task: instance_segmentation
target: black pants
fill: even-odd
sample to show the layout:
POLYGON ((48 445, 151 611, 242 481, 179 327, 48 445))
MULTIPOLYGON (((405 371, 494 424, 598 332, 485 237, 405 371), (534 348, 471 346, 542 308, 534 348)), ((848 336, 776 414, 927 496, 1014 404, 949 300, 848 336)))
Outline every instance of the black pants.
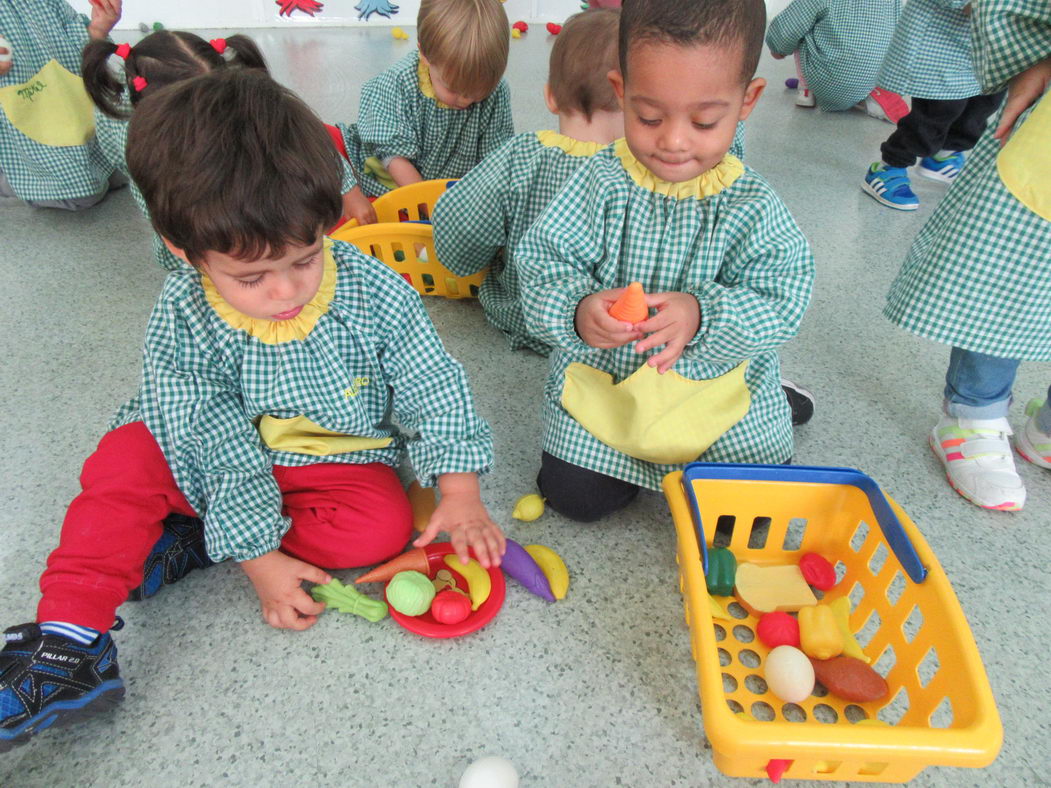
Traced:
POLYGON ((543 451, 537 482, 541 494, 547 501, 547 505, 567 518, 581 522, 593 522, 604 518, 625 507, 633 501, 640 490, 639 486, 566 462, 543 451))
POLYGON ((981 95, 961 100, 936 100, 913 98, 911 112, 899 121, 897 128, 881 146, 882 161, 890 167, 906 168, 915 164, 917 159, 935 154, 940 150, 966 151, 972 149, 985 129, 989 117, 1000 105, 1004 92, 991 95, 981 95))

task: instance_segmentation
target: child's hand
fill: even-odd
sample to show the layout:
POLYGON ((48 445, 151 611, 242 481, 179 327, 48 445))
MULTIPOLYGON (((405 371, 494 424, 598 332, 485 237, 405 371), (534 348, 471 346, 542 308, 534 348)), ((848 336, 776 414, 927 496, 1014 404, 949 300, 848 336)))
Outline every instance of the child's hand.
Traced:
POLYGON ((326 584, 332 579, 325 571, 276 550, 256 558, 241 562, 241 567, 252 582, 260 601, 264 620, 273 627, 304 630, 316 623, 317 617, 324 609, 326 605, 314 601, 301 587, 301 582, 306 581, 317 584, 326 584))
POLYGON ((493 522, 480 498, 477 475, 472 473, 451 473, 438 476, 438 485, 441 492, 440 500, 425 530, 412 544, 416 547, 422 547, 432 542, 439 532, 444 531, 450 534, 450 541, 462 564, 468 563, 468 547, 472 548, 480 564, 486 568, 500 565, 500 560, 506 548, 505 538, 500 528, 493 522))
POLYGON ((646 360, 649 365, 657 367, 659 373, 663 374, 672 367, 682 354, 685 347, 693 338, 699 329, 701 317, 699 305, 695 297, 687 293, 675 292, 665 292, 646 295, 648 305, 658 310, 656 315, 641 323, 636 324, 636 328, 649 335, 635 344, 635 352, 641 353, 661 345, 665 346, 664 350, 646 360))
POLYGON ((1010 82, 1007 97, 998 127, 993 136, 1001 141, 1001 145, 1006 144, 1017 120, 1021 114, 1043 96, 1051 82, 1051 58, 1047 58, 1015 76, 1010 82))
POLYGON ((342 199, 343 213, 344 217, 357 220, 359 225, 377 223, 377 216, 373 205, 363 193, 359 186, 355 186, 352 190, 343 195, 342 199))
POLYGON ((578 303, 575 315, 575 327, 578 334, 585 343, 592 347, 603 349, 620 347, 643 336, 641 332, 637 330, 628 323, 618 320, 609 315, 609 310, 626 288, 619 288, 597 292, 584 298, 578 303))
POLYGON ((88 31, 91 38, 99 40, 106 38, 122 16, 122 0, 90 0, 92 7, 91 21, 88 27, 88 31))

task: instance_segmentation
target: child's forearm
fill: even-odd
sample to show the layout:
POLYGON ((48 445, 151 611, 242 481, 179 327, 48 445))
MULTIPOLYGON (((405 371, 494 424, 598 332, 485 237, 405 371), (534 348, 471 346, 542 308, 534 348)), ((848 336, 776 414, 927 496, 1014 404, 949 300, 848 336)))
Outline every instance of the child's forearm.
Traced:
POLYGON ((450 495, 472 495, 480 498, 480 487, 477 474, 472 472, 443 473, 437 477, 437 485, 443 497, 450 495))
POLYGON ((392 178, 398 186, 403 186, 422 181, 422 177, 411 161, 402 157, 394 157, 390 162, 387 168, 392 178))

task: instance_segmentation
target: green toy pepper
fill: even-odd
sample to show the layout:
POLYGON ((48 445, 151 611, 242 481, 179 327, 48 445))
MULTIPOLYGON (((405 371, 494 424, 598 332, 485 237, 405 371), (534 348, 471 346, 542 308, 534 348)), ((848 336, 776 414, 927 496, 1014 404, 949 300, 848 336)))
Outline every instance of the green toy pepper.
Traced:
POLYGON ((715 596, 728 596, 732 594, 735 581, 737 562, 732 552, 725 548, 715 548, 708 551, 708 569, 705 577, 708 592, 715 596))

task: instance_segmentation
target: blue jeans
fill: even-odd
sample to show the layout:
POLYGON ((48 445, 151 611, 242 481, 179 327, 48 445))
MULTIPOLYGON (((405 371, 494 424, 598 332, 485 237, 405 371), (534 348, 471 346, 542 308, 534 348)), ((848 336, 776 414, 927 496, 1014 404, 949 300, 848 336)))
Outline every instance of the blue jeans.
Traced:
MULTIPOLYGON (((1011 391, 1020 361, 1006 359, 953 347, 946 376, 945 399, 944 407, 947 414, 957 418, 980 420, 1006 418, 1011 404, 1011 391)), ((1035 418, 1037 426, 1042 432, 1051 433, 1051 387, 1049 387, 1047 399, 1035 418)))

